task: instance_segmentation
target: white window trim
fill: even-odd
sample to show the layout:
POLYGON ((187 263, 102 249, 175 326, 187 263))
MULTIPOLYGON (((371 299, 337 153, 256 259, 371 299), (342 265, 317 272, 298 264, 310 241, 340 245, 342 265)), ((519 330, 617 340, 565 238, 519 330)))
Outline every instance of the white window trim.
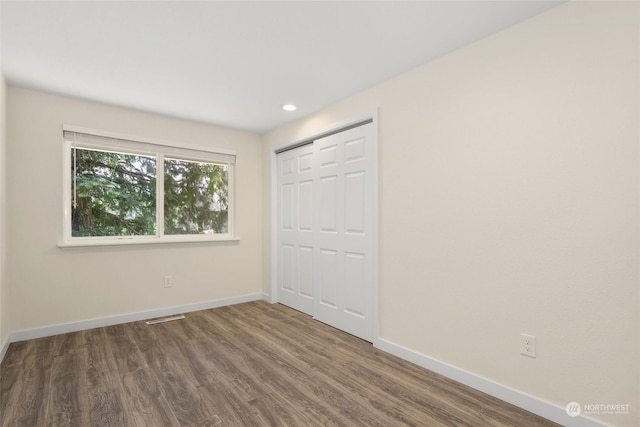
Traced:
MULTIPOLYGON (((158 151, 154 150, 159 162, 166 156, 172 158, 171 154, 165 154, 162 148, 168 149, 175 148, 217 154, 236 156, 236 151, 219 149, 150 138, 115 133, 69 125, 63 125, 62 133, 63 197, 63 218, 62 237, 57 246, 61 248, 70 247, 133 245, 219 242, 231 242, 240 240, 234 235, 235 190, 234 180, 235 172, 235 163, 226 163, 228 170, 229 211, 228 216, 228 233, 222 234, 210 234, 164 235, 164 203, 156 203, 156 234, 152 236, 116 236, 72 237, 71 232, 72 197, 71 190, 71 157, 72 143, 64 139, 64 132, 67 131, 118 139, 156 146, 158 151)), ((156 179, 157 200, 164 200, 164 179, 156 179)), ((207 161, 195 156, 185 160, 207 161)), ((105 144, 102 149, 114 149, 105 144)), ((93 146, 98 149, 99 144, 93 146)))

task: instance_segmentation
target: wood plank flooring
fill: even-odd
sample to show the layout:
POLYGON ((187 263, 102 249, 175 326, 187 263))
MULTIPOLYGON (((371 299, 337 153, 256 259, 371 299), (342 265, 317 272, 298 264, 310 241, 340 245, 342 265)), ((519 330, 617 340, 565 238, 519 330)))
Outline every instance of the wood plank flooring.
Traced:
POLYGON ((138 322, 72 333, 12 344, 0 368, 0 425, 4 427, 75 426, 394 426, 553 426, 558 425, 530 413, 378 350, 368 343, 316 321, 305 315, 283 306, 258 301, 187 314, 186 320, 152 325, 138 322))

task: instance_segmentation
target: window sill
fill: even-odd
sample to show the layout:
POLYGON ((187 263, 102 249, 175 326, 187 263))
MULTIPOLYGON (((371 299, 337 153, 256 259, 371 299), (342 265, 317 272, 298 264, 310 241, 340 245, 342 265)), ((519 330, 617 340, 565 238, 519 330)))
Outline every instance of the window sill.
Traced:
POLYGON ((188 244, 198 243, 205 244, 211 244, 227 242, 239 242, 240 238, 231 236, 217 237, 186 236, 184 237, 166 237, 161 239, 157 237, 141 238, 129 238, 125 237, 113 239, 91 239, 89 238, 80 240, 62 241, 57 244, 59 248, 82 247, 111 246, 146 245, 179 244, 185 243, 188 244))

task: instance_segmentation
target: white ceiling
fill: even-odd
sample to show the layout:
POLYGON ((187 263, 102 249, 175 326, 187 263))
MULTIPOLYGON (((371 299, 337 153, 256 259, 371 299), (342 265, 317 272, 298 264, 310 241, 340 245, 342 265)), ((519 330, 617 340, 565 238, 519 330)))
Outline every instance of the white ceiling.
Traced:
POLYGON ((1 32, 2 70, 9 84, 261 133, 314 112, 332 103, 535 15, 561 3, 540 1, 395 1, 373 2, 366 1, 230 2, 204 1, 92 1, 1 1, 1 32), (298 111, 285 113, 280 106, 286 103, 296 103, 298 111))

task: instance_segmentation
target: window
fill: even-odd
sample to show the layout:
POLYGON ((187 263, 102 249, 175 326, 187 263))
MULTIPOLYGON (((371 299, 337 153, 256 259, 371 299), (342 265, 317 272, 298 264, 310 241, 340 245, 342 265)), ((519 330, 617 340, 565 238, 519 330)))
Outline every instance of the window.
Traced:
POLYGON ((74 245, 219 240, 227 240, 233 237, 232 195, 235 155, 147 141, 135 141, 124 138, 117 138, 64 127, 65 167, 65 194, 64 237, 61 246, 74 245))
POLYGON ((226 165, 165 158, 164 163, 164 224, 165 234, 173 235, 184 234, 223 234, 228 232, 228 169, 226 165))

